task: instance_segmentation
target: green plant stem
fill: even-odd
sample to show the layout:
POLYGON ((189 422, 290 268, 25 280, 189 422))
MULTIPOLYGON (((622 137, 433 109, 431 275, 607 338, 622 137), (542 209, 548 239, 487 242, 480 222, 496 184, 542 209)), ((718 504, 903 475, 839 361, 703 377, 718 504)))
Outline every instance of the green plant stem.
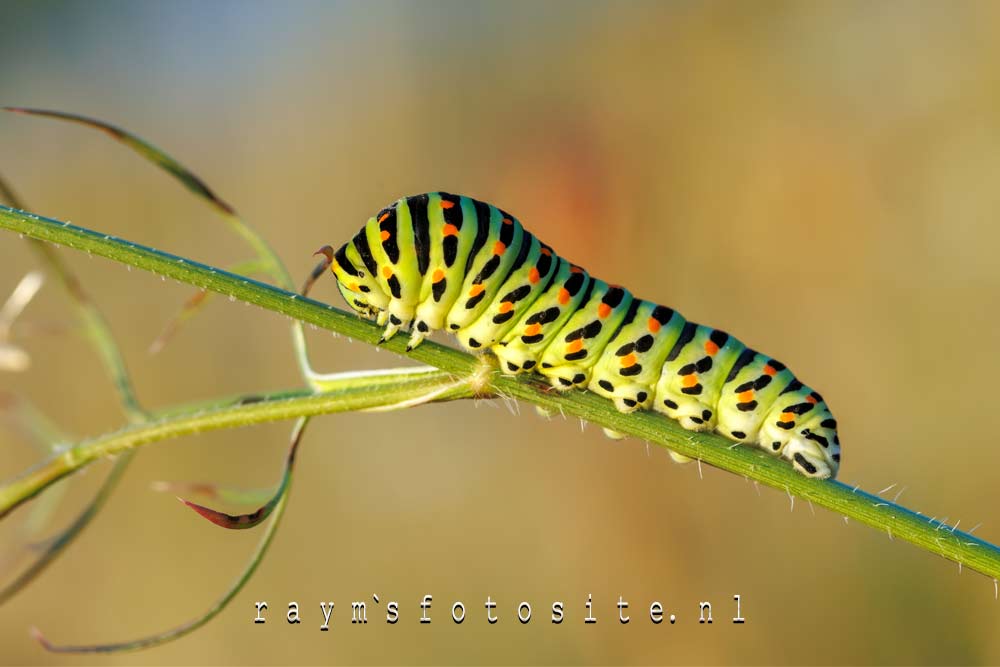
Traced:
MULTIPOLYGON (((484 372, 484 360, 429 341, 407 354, 403 335, 382 345, 387 349, 434 366, 461 378, 478 378, 471 389, 478 394, 494 394, 526 401, 554 412, 562 412, 665 447, 708 464, 786 492, 870 526, 995 579, 1000 578, 1000 550, 992 544, 906 508, 837 481, 809 479, 795 472, 787 463, 754 448, 738 446, 716 434, 690 432, 663 416, 646 411, 623 416, 610 402, 589 392, 556 393, 534 378, 505 377, 494 369, 484 372)), ((65 223, 0 206, 0 227, 35 238, 64 245, 229 296, 290 317, 374 345, 382 334, 378 327, 332 307, 265 284, 180 257, 65 223)), ((240 425, 247 422, 218 416, 217 421, 180 420, 175 425, 159 424, 127 431, 79 445, 62 456, 51 472, 62 476, 101 455, 150 441, 142 438, 176 435, 210 425, 221 427, 240 425)), ((22 477, 0 490, 0 516, 53 481, 38 475, 32 484, 22 477)), ((270 408, 271 419, 288 419, 322 412, 316 399, 285 403, 283 409, 270 408)), ((362 395, 351 395, 347 402, 359 410, 366 398, 362 395)), ((342 410, 347 404, 334 401, 342 410)))
POLYGON ((204 432, 341 412, 374 409, 393 409, 400 405, 473 397, 476 393, 470 380, 459 380, 443 371, 417 369, 417 371, 391 374, 379 373, 373 376, 349 374, 339 381, 330 382, 336 389, 326 393, 290 398, 278 398, 174 415, 170 418, 128 426, 116 432, 81 442, 51 456, 42 463, 0 488, 0 518, 52 484, 98 459, 133 451, 138 447, 155 442, 204 432))
MULTIPOLYGON (((107 322, 94 302, 90 299, 76 276, 54 248, 37 239, 28 239, 29 244, 49 270, 54 274, 71 299, 86 334, 115 386, 123 412, 130 423, 143 423, 148 417, 138 399, 123 357, 107 322)), ((97 492, 73 521, 43 548, 27 568, 0 589, 0 605, 19 592, 44 571, 85 528, 101 510, 114 491, 131 462, 133 452, 128 452, 119 458, 97 492)), ((0 197, 18 207, 24 207, 16 194, 4 180, 0 177, 0 197)))

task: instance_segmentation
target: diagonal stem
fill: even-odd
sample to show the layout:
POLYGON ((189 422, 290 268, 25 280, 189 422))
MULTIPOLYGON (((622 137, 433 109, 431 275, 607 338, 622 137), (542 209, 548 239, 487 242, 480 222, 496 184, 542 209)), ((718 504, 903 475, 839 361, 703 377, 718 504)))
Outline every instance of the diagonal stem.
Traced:
MULTIPOLYGON (((995 579, 1000 578, 1000 550, 991 543, 898 505, 836 481, 810 479, 796 473, 791 467, 761 451, 735 445, 718 435, 690 432, 662 415, 646 412, 625 415, 618 413, 610 402, 586 391, 557 395, 536 381, 504 376, 484 366, 483 360, 429 341, 409 353, 405 352, 406 341, 396 338, 383 345, 391 351, 430 364, 459 377, 470 378, 472 393, 495 394, 527 401, 554 412, 559 411, 665 447, 718 468, 754 480, 847 516, 995 579)), ((375 325, 308 298, 200 263, 65 223, 0 207, 0 228, 81 250, 226 295, 374 345, 382 334, 375 325)), ((52 482, 41 475, 33 484, 19 478, 0 490, 0 516, 52 482)), ((65 475, 95 458, 83 455, 91 441, 69 451, 59 475, 65 475)), ((289 419, 317 412, 298 404, 273 417, 289 419)), ((132 445, 118 440, 122 448, 132 445)))

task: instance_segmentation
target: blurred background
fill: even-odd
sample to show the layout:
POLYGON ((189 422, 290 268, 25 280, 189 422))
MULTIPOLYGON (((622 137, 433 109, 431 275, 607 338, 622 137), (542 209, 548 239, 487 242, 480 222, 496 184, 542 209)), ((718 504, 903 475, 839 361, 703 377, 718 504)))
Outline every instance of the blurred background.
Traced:
MULTIPOLYGON (((187 163, 272 242, 299 282, 308 274, 316 247, 345 241, 374 211, 400 196, 438 189, 473 195, 505 207, 554 248, 598 275, 722 329, 779 358, 825 395, 842 425, 843 481, 894 496, 909 506, 1000 541, 1000 454, 990 413, 1000 364, 996 217, 1000 206, 1000 4, 894 2, 627 3, 7 2, 0 8, 0 103, 86 113, 126 127, 187 163)), ((281 663, 670 663, 818 664, 1000 663, 994 582, 838 516, 712 469, 674 465, 662 449, 606 440, 597 427, 467 401, 382 415, 346 415, 315 420, 303 445, 288 514, 262 567, 225 612, 189 637, 151 651, 99 658, 110 664, 281 663), (400 602, 401 621, 392 627, 372 604, 367 627, 349 625, 349 602, 372 596, 400 602), (645 610, 658 599, 678 624, 652 625, 645 610), (332 632, 319 632, 321 600, 337 603, 332 632), (433 593, 432 626, 419 625, 419 600, 433 593), (270 623, 252 625, 256 600, 269 601, 270 623), (697 625, 701 600, 715 604, 715 624, 697 625), (465 603, 469 618, 457 627, 447 613, 454 601, 465 603), (302 625, 283 622, 287 602, 302 604, 302 625), (732 625, 732 595, 741 594, 746 625, 732 625), (618 595, 631 603, 632 623, 617 623, 618 595), (498 625, 484 622, 486 595, 497 601, 498 625), (535 610, 528 626, 515 621, 522 599, 535 610), (563 625, 548 622, 554 601, 566 604, 563 625), (589 593, 600 622, 582 623, 589 593)), ((33 624, 55 642, 88 643, 130 639, 180 623, 211 605, 241 568, 261 531, 221 531, 149 487, 155 480, 190 480, 262 488, 279 479, 290 424, 161 442, 142 450, 103 514, 48 572, 0 610, 0 662, 70 664, 82 659, 46 654, 27 635, 33 624)), ((34 118, 0 114, 0 171, 37 212, 220 266, 251 254, 205 205, 137 156, 92 130, 34 118)), ((286 319, 221 299, 214 301, 157 356, 146 351, 191 289, 102 260, 63 252, 112 323, 146 407, 298 386, 286 319)), ((30 370, 0 375, 0 390, 27 398, 75 438, 101 434, 124 423, 115 394, 58 285, 50 281, 19 320, 14 340, 32 356, 30 370)), ((312 333, 313 359, 326 371, 405 364, 363 345, 312 333)), ((4 297, 37 262, 23 240, 0 234, 0 290, 4 297)), ((9 424, 2 432, 1 476, 11 477, 42 455, 9 424)), ((70 519, 110 468, 103 462, 72 479, 55 527, 70 519)), ((0 523, 4 576, 15 573, 26 510, 0 523)), ((334 281, 326 278, 315 296, 340 304, 334 281)))

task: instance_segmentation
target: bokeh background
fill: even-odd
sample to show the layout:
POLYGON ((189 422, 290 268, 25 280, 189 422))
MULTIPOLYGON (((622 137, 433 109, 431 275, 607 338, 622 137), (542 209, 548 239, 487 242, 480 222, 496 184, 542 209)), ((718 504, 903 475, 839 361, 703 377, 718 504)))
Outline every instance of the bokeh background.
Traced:
MULTIPOLYGON (((271 241, 300 281, 319 245, 344 241, 373 212, 399 196, 442 188, 496 202, 575 262, 779 357, 825 394, 842 424, 843 480, 894 496, 912 507, 1000 540, 1000 456, 995 429, 1000 231, 1000 4, 989 2, 517 3, 7 2, 0 5, 0 102, 86 113, 130 128, 189 164, 271 241)), ((823 664, 1000 662, 1000 613, 993 582, 867 528, 713 469, 674 465, 663 450, 605 439, 598 428, 470 401, 382 415, 348 415, 315 420, 304 444, 289 512, 269 555, 246 588, 219 618, 185 639, 148 652, 86 659, 47 655, 27 635, 34 624, 57 642, 84 643, 129 639, 174 625, 206 609, 237 574, 259 533, 221 531, 149 487, 155 480, 196 480, 260 488, 277 481, 289 425, 208 434, 147 447, 92 528, 40 579, 0 610, 0 663, 668 663, 823 664), (374 604, 366 627, 349 625, 349 602, 374 595, 401 602, 401 623, 388 626, 374 604), (654 599, 679 617, 677 625, 651 625, 645 611, 654 599), (336 602, 333 631, 320 633, 319 601, 336 602), (284 624, 283 606, 294 599, 304 607, 302 625, 284 624), (434 594, 432 626, 417 623, 419 599, 434 594), (701 599, 715 603, 715 625, 696 624, 701 599), (270 602, 270 623, 253 626, 255 600, 270 602), (549 606, 558 599, 567 606, 563 625, 549 624, 549 606), (731 625, 733 594, 741 594, 746 625, 731 625), (618 595, 631 602, 632 623, 616 622, 618 595), (587 594, 592 594, 600 622, 582 624, 587 594), (460 627, 447 614, 456 599, 470 610, 460 627), (499 624, 484 621, 486 595, 498 602, 499 624), (514 618, 521 599, 534 606, 530 625, 514 618)), ((50 121, 0 115, 0 169, 36 211, 220 266, 247 258, 248 251, 209 210, 166 176, 99 133, 50 121)), ((191 290, 108 262, 65 252, 112 323, 147 407, 298 385, 285 319, 219 298, 155 357, 146 349, 191 290)), ((0 375, 0 389, 25 397, 76 437, 99 434, 123 424, 114 393, 55 282, 25 312, 14 335, 33 357, 29 372, 0 375)), ((357 343, 310 333, 316 364, 327 370, 384 367, 399 361, 357 343)), ((9 291, 36 260, 15 235, 0 235, 0 292, 9 291)), ((4 428, 0 474, 8 478, 41 456, 27 438, 4 428)), ((101 463, 72 480, 59 521, 68 520, 109 468, 101 463)), ((4 576, 19 562, 24 510, 0 524, 4 576)), ((315 295, 339 303, 333 280, 324 280, 315 295)))

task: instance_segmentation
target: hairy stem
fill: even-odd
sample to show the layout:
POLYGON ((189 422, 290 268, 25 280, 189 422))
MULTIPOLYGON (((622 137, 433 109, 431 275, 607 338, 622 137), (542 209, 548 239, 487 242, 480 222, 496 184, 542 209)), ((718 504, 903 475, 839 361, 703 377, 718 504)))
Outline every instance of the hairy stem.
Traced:
POLYGON ((334 413, 372 409, 386 409, 411 401, 417 403, 473 397, 476 393, 470 380, 458 380, 449 373, 433 370, 418 369, 414 372, 363 374, 347 374, 339 381, 329 381, 336 389, 326 393, 289 398, 280 397, 173 415, 169 418, 127 426, 116 432, 84 441, 51 456, 42 463, 0 488, 0 518, 52 484, 98 459, 122 454, 151 443, 203 432, 334 413))
MULTIPOLYGON (((526 401, 555 412, 572 415, 670 449, 713 466, 772 487, 854 519, 995 579, 1000 578, 1000 549, 983 540, 901 506, 836 481, 810 479, 798 474, 786 463, 753 448, 738 446, 718 435, 690 432, 662 415, 646 412, 624 415, 616 411, 612 403, 589 392, 554 393, 535 379, 508 377, 497 372, 481 373, 483 361, 454 349, 428 342, 406 354, 404 337, 398 337, 383 345, 389 350, 429 364, 460 378, 480 378, 476 393, 500 395, 526 401)), ((83 228, 0 206, 0 227, 32 237, 70 247, 232 297, 371 344, 377 343, 382 332, 375 326, 332 307, 265 284, 209 266, 83 228)), ((245 413, 239 419, 230 414, 186 418, 132 429, 84 443, 45 464, 49 475, 63 476, 100 456, 159 439, 210 427, 222 428, 246 424, 245 413)), ((367 406, 364 390, 355 390, 333 400, 321 396, 275 405, 257 406, 268 419, 291 419, 337 409, 359 409, 367 406)), ((53 481, 45 475, 31 475, 14 480, 0 491, 0 516, 6 513, 53 481)), ((468 385, 457 394, 473 395, 468 385)))

